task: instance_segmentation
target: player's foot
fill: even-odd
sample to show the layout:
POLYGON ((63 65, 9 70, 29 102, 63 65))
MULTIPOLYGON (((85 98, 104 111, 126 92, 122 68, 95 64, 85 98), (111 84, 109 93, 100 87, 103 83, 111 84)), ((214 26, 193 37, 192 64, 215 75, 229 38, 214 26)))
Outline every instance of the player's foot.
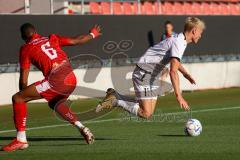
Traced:
POLYGON ((111 108, 116 106, 117 100, 116 95, 116 91, 112 88, 108 88, 110 89, 107 89, 105 98, 100 103, 96 108, 96 112, 99 112, 104 109, 111 109, 111 108))
POLYGON ((84 138, 88 145, 89 144, 93 144, 95 139, 94 138, 94 137, 89 128, 85 127, 81 129, 80 128, 80 132, 81 134, 84 138))
POLYGON ((22 150, 28 148, 29 144, 27 142, 23 142, 19 141, 15 138, 10 144, 6 145, 1 148, 2 151, 6 151, 9 152, 17 150, 22 150))

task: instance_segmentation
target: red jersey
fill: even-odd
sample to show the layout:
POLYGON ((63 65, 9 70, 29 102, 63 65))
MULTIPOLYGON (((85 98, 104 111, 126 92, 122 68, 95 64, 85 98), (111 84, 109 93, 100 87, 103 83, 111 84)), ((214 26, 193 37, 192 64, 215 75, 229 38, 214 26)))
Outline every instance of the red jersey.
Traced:
POLYGON ((48 37, 43 37, 38 34, 34 34, 32 38, 32 39, 22 46, 21 45, 20 54, 20 59, 19 57, 20 64, 20 68, 24 69, 28 69, 30 68, 30 64, 32 64, 38 68, 43 74, 46 78, 49 74, 55 65, 59 64, 65 60, 69 61, 68 60, 66 53, 60 47, 70 45, 70 39, 66 37, 61 37, 57 35, 53 34, 52 34, 48 37))

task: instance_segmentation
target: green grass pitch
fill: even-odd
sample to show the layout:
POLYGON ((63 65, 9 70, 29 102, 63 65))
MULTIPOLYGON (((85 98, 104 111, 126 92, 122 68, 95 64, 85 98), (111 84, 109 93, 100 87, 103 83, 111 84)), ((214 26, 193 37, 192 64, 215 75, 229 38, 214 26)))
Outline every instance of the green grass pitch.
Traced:
MULTIPOLYGON (((73 160, 77 159, 90 160, 131 159, 132 160, 136 159, 140 160, 144 159, 149 160, 155 159, 160 160, 202 160, 206 159, 213 160, 240 160, 240 88, 233 88, 231 89, 213 90, 184 93, 185 98, 187 99, 192 109, 192 117, 200 120, 203 126, 203 131, 201 135, 197 137, 189 137, 184 135, 183 129, 184 123, 187 119, 188 113, 172 114, 165 114, 163 113, 183 112, 178 105, 172 94, 159 98, 156 112, 158 119, 154 119, 149 121, 143 121, 130 118, 120 110, 115 110, 105 116, 100 117, 91 121, 85 121, 85 124, 91 129, 95 136, 96 140, 93 145, 86 145, 79 133, 75 128, 58 119, 48 107, 45 103, 36 103, 28 104, 28 119, 27 123, 30 130, 27 131, 28 138, 30 145, 29 149, 8 153, 4 152, 0 152, 0 160, 69 160, 73 160), (171 115, 168 117, 164 119, 165 115, 171 115), (186 115, 178 117, 174 115, 186 115)), ((0 146, 9 143, 15 135, 12 117, 12 106, 0 106, 0 146)), ((96 106, 98 99, 82 100, 74 101, 73 110, 79 112, 85 111, 96 106)))

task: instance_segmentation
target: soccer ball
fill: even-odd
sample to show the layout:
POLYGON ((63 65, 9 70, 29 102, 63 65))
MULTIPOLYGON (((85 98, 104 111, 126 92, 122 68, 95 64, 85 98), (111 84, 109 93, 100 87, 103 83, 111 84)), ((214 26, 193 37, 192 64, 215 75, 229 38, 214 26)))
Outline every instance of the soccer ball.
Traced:
POLYGON ((185 126, 184 130, 187 135, 192 136, 199 136, 202 131, 202 126, 199 120, 195 119, 189 119, 185 125, 185 126))

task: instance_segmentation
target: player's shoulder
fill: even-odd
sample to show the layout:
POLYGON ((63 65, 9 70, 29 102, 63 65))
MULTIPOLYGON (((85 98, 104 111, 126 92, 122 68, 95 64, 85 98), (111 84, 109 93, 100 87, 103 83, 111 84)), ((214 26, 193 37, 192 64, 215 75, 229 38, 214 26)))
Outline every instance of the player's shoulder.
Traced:
POLYGON ((175 36, 179 34, 175 32, 174 32, 173 31, 172 36, 175 36))
POLYGON ((60 36, 57 34, 53 33, 49 35, 49 38, 54 38, 58 39, 60 36))
POLYGON ((177 40, 184 40, 185 39, 185 35, 182 33, 175 33, 177 34, 173 35, 173 38, 177 40))
POLYGON ((28 44, 23 44, 20 48, 19 56, 20 55, 21 57, 25 57, 30 55, 28 54, 30 49, 28 44))
POLYGON ((167 38, 160 42, 160 44, 166 45, 167 44, 171 46, 172 44, 177 42, 178 40, 178 34, 175 34, 171 36, 172 37, 167 38))
POLYGON ((55 43, 59 43, 58 42, 60 38, 61 37, 57 34, 53 33, 49 35, 49 40, 55 43))
POLYGON ((20 52, 26 52, 24 51, 28 50, 29 46, 26 42, 25 44, 21 45, 20 50, 20 52))
POLYGON ((181 33, 176 33, 174 34, 170 37, 174 40, 180 39, 179 38, 179 37, 181 33))
POLYGON ((51 33, 49 36, 49 40, 51 38, 57 38, 58 37, 55 33, 51 33))
POLYGON ((178 33, 177 35, 177 33, 171 37, 173 43, 184 44, 185 44, 185 37, 183 33, 178 33))

